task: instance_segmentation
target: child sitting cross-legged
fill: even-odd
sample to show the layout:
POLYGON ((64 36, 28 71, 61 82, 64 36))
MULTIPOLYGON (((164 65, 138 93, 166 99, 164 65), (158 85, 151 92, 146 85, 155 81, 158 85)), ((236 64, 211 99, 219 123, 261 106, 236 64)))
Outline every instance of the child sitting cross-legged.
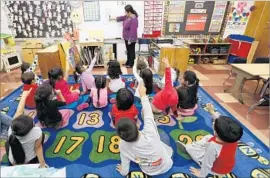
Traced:
POLYGON ((240 124, 234 120, 226 116, 219 116, 214 110, 213 106, 209 103, 207 106, 208 111, 212 114, 213 118, 213 124, 214 136, 210 135, 205 136, 199 141, 194 142, 191 144, 185 145, 180 142, 176 142, 178 149, 182 152, 189 154, 191 157, 201 168, 197 169, 193 167, 189 168, 192 174, 198 177, 205 177, 209 174, 216 175, 229 174, 233 169, 235 164, 235 160, 237 148, 237 143, 241 138, 243 134, 243 130, 240 124))
POLYGON ((112 107, 111 115, 114 125, 116 126, 120 119, 123 118, 128 118, 134 122, 136 125, 138 116, 138 110, 134 104, 134 96, 131 91, 126 88, 123 88, 119 90, 116 95, 116 105, 115 103, 112 107))
POLYGON ((65 99, 64 98, 60 90, 55 92, 61 99, 61 101, 58 101, 54 95, 54 91, 52 87, 50 85, 42 84, 37 90, 35 95, 35 99, 37 106, 36 108, 37 112, 37 118, 40 122, 42 126, 55 128, 56 129, 60 128, 66 120, 66 119, 68 115, 67 114, 63 112, 59 112, 58 107, 60 107, 66 105, 65 99))
POLYGON ((139 87, 139 92, 143 109, 144 117, 144 127, 142 131, 139 131, 137 125, 133 121, 126 117, 122 117, 116 126, 116 130, 118 135, 121 139, 119 147, 120 151, 121 163, 117 165, 117 170, 121 175, 125 176, 128 174, 130 165, 130 160, 138 164, 143 172, 151 176, 157 175, 165 173, 171 169, 173 162, 171 158, 173 152, 172 148, 168 146, 163 142, 161 140, 154 118, 150 103, 148 98, 146 94, 146 89, 141 81, 139 87))
POLYGON ((95 108, 103 108, 107 106, 108 102, 108 97, 106 84, 106 80, 105 76, 97 76, 95 79, 95 87, 92 88, 88 99, 86 102, 79 105, 78 104, 77 110, 81 111, 82 110, 88 108, 92 101, 95 108))
POLYGON ((120 63, 116 60, 111 60, 110 62, 109 60, 107 72, 108 76, 107 75, 108 81, 108 87, 110 92, 116 93, 119 89, 124 88, 125 88, 125 83, 122 79, 121 74, 122 76, 122 72, 120 67, 120 63))
MULTIPOLYGON (((51 69, 48 73, 50 85, 56 90, 60 90, 62 94, 64 97, 66 104, 69 104, 78 100, 80 92, 79 90, 70 90, 69 86, 67 82, 69 69, 69 64, 67 64, 65 74, 63 72, 61 68, 57 68, 51 69)), ((61 101, 61 100, 58 95, 58 100, 61 101)))

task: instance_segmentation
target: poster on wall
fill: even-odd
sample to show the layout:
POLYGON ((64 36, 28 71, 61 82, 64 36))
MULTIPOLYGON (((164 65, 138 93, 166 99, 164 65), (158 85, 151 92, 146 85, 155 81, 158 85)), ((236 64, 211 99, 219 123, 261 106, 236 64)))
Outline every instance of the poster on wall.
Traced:
POLYGON ((209 32, 219 32, 221 29, 222 24, 225 13, 226 12, 227 2, 219 1, 215 1, 214 11, 213 12, 211 21, 209 29, 209 32))
POLYGON ((207 14, 188 14, 187 19, 185 30, 186 31, 203 31, 205 30, 205 26, 207 18, 207 14))
POLYGON ((254 5, 254 2, 252 1, 232 1, 231 4, 231 11, 229 12, 229 16, 226 28, 224 33, 224 37, 226 37, 230 34, 243 34, 245 31, 246 27, 250 14, 250 7, 254 5))
POLYGON ((165 9, 164 13, 163 30, 164 35, 169 35, 167 36, 176 35, 199 35, 203 34, 207 35, 211 34, 212 35, 216 35, 220 34, 224 25, 223 24, 228 7, 228 1, 223 2, 207 1, 166 1, 164 9, 165 9))
POLYGON ((5 5, 9 10, 12 15, 11 15, 13 23, 13 27, 16 31, 16 38, 44 38, 63 37, 66 32, 72 33, 73 29, 73 24, 70 18, 71 8, 69 2, 65 1, 5 1, 5 5))

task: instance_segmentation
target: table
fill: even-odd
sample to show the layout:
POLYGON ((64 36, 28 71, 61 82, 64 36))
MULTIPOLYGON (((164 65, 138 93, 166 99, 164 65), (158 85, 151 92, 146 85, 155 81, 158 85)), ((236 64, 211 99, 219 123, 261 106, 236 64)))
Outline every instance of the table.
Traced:
POLYGON ((242 97, 241 90, 245 82, 245 78, 246 79, 257 76, 260 77, 268 79, 269 77, 269 64, 232 64, 232 72, 237 74, 234 85, 229 90, 225 90, 225 92, 231 92, 234 97, 241 103, 243 103, 243 99, 242 97))

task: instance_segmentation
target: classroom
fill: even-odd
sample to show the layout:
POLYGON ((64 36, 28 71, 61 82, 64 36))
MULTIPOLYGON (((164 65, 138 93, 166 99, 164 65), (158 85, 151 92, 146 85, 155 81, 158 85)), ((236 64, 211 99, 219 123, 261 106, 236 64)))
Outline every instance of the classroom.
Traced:
POLYGON ((0 73, 0 177, 22 177, 113 178, 117 177, 136 178, 189 178, 196 177, 219 178, 270 178, 269 159, 269 113, 270 5, 270 1, 166 1, 158 1, 150 0, 140 1, 36 0, 11 1, 1 0, 0 33, 1 46, 0 73))

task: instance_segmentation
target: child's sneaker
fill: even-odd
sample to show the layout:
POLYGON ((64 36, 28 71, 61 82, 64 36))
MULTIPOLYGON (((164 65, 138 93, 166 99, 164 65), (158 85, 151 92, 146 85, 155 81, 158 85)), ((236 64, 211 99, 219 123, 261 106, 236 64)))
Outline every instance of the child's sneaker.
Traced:
POLYGON ((111 104, 115 104, 116 102, 116 98, 111 98, 110 101, 111 104))
POLYGON ((88 103, 85 103, 78 105, 77 108, 78 111, 83 111, 81 110, 85 109, 89 107, 89 104, 88 103))

